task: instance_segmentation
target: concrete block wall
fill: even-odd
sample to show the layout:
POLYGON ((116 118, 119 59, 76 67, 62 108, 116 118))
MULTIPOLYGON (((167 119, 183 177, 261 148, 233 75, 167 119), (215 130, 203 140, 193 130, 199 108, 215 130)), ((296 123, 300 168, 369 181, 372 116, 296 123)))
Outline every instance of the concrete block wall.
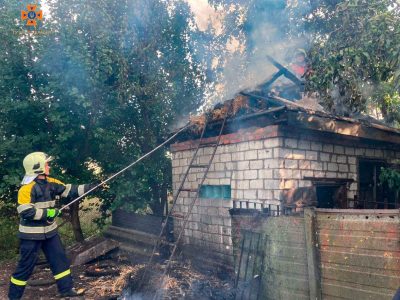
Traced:
MULTIPOLYGON (((358 163, 359 159, 363 159, 384 160, 390 163, 395 161, 400 158, 400 151, 395 151, 386 149, 381 145, 370 143, 369 147, 363 146, 357 146, 356 142, 353 146, 349 146, 348 143, 325 143, 302 137, 303 138, 283 138, 283 144, 279 151, 278 157, 284 160, 282 168, 275 174, 280 183, 280 190, 286 190, 295 188, 312 186, 312 181, 303 179, 304 177, 327 178, 354 179, 354 182, 350 184, 347 197, 353 200, 358 191, 358 163)), ((354 202, 350 201, 350 207, 354 202)))
MULTIPOLYGON (((233 200, 248 200, 260 203, 279 205, 280 180, 274 179, 274 175, 283 165, 283 160, 277 157, 278 149, 283 145, 282 138, 277 137, 255 141, 249 141, 226 145, 222 145, 218 148, 204 184, 209 185, 231 185, 231 199, 198 199, 189 218, 189 222, 184 232, 183 243, 205 247, 211 251, 230 260, 233 254, 231 237, 232 233, 231 217, 228 210, 233 207, 233 200)), ((174 191, 177 190, 193 155, 193 150, 177 151, 172 154, 173 180, 174 191)), ((187 213, 195 193, 181 192, 174 215, 176 235, 182 223, 182 217, 187 213)), ((192 169, 183 188, 188 189, 196 189, 204 173, 203 169, 192 169)), ((208 163, 212 153, 213 148, 201 148, 199 152, 196 164, 208 163)))
MULTIPOLYGON (((303 135, 296 137, 288 137, 284 136, 279 136, 250 141, 238 142, 219 146, 204 184, 211 185, 231 185, 231 200, 221 199, 198 199, 189 218, 182 240, 183 244, 198 246, 220 256, 221 258, 230 260, 233 254, 232 249, 232 230, 231 217, 228 210, 233 207, 233 200, 247 200, 268 205, 280 205, 283 198, 284 191, 294 188, 311 186, 312 182, 303 177, 326 178, 349 178, 355 180, 349 187, 348 198, 353 199, 358 187, 358 159, 362 158, 371 159, 383 159, 390 162, 400 158, 400 153, 371 142, 367 143, 354 143, 354 146, 349 146, 349 141, 334 139, 322 142, 311 135, 303 135)), ((195 150, 180 150, 172 153, 173 189, 177 190, 195 150)), ((183 216, 187 213, 195 193, 181 192, 174 214, 175 228, 175 236, 179 231, 183 216)), ((192 169, 184 188, 196 189, 203 174, 203 169, 192 169)), ((208 163, 213 149, 209 148, 201 148, 198 154, 197 164, 203 164, 208 163)))

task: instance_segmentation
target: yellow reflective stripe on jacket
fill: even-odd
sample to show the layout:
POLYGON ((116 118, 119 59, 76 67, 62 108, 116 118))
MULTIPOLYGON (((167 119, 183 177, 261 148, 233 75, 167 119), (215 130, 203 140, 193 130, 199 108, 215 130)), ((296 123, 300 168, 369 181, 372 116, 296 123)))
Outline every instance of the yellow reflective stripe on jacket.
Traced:
POLYGON ((65 185, 64 183, 57 179, 51 177, 47 177, 46 180, 49 182, 58 184, 65 185))
POLYGON ((27 281, 24 281, 16 279, 13 277, 11 277, 11 282, 16 285, 21 286, 25 286, 27 283, 27 281))
POLYGON ((54 223, 48 226, 35 226, 37 227, 29 226, 19 225, 19 232, 23 233, 27 233, 40 234, 47 233, 57 228, 57 225, 55 221, 54 223))
POLYGON ((55 280, 58 280, 62 278, 71 274, 71 270, 69 269, 61 273, 54 275, 55 280))
POLYGON ((40 209, 55 207, 56 203, 56 201, 54 200, 52 201, 38 202, 34 203, 35 208, 40 209))

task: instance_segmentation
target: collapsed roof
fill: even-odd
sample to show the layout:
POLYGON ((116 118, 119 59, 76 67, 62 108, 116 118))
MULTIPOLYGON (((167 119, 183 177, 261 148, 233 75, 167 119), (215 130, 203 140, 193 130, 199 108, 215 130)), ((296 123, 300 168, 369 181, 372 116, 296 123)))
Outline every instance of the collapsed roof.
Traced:
POLYGON ((333 115, 320 110, 310 100, 311 106, 301 101, 294 102, 275 96, 261 96, 249 93, 241 93, 236 98, 217 105, 211 110, 202 115, 190 117, 191 126, 179 136, 178 141, 182 141, 193 140, 199 138, 202 128, 206 125, 205 137, 210 137, 218 135, 218 131, 225 116, 227 114, 227 122, 223 134, 235 132, 245 128, 253 127, 258 128, 273 125, 284 125, 293 127, 298 129, 310 130, 347 136, 377 141, 394 144, 400 144, 400 130, 387 126, 372 118, 368 117, 362 117, 357 119, 333 115))
POLYGON ((227 125, 222 134, 231 133, 247 127, 265 127, 269 125, 288 125, 296 128, 336 134, 396 144, 400 144, 400 130, 387 126, 371 117, 359 114, 355 119, 326 113, 316 97, 309 95, 304 97, 304 76, 295 75, 291 70, 285 67, 268 55, 267 58, 278 70, 272 77, 251 91, 242 91, 233 99, 218 104, 211 110, 201 115, 190 117, 191 127, 178 137, 180 141, 197 139, 204 126, 206 126, 205 137, 215 136, 219 130, 224 118, 227 117, 227 125), (283 76, 290 80, 291 84, 283 84, 276 81, 283 76), (273 84, 279 86, 275 91, 273 84), (278 97, 284 95, 286 98, 278 97))

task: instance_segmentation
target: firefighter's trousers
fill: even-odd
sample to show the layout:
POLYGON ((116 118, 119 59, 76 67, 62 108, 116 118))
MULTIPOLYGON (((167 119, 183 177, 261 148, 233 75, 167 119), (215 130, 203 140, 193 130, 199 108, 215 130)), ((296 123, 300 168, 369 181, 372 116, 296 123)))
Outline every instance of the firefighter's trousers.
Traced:
POLYGON ((71 273, 69 266, 69 262, 67 258, 58 233, 54 236, 44 240, 30 240, 20 239, 20 259, 18 263, 16 271, 12 274, 9 290, 9 299, 20 299, 22 296, 28 279, 32 273, 38 258, 39 250, 42 249, 49 263, 60 293, 64 293, 72 289, 73 285, 71 273))

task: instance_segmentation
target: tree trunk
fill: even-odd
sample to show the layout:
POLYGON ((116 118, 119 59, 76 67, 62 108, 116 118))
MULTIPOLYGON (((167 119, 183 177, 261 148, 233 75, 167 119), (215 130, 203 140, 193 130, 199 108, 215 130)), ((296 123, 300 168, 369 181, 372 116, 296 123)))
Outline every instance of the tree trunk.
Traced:
POLYGON ((79 216, 79 202, 74 202, 70 207, 70 215, 73 232, 75 239, 78 242, 82 242, 84 239, 83 233, 81 227, 79 216))
POLYGON ((167 187, 163 185, 161 191, 161 203, 162 211, 163 209, 162 215, 167 215, 168 213, 168 191, 167 187))
POLYGON ((163 209, 161 201, 160 192, 160 186, 155 182, 150 183, 150 184, 152 191, 152 196, 153 202, 152 200, 149 204, 153 212, 153 215, 159 216, 163 216, 163 209))

